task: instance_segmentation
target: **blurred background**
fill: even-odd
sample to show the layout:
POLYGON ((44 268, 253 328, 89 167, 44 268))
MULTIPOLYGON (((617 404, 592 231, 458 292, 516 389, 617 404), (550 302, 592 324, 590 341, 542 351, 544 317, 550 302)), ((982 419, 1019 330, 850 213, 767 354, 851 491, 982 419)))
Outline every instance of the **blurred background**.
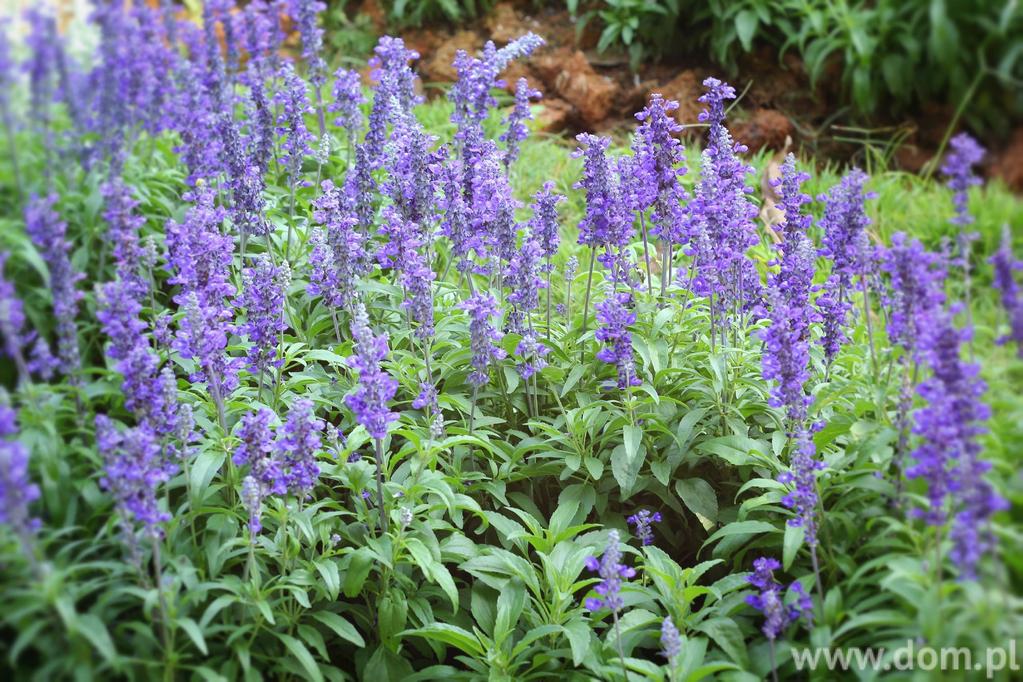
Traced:
MULTIPOLYGON (((398 33, 424 56, 418 65, 428 97, 440 94, 455 75, 451 62, 457 49, 475 50, 491 39, 500 45, 529 30, 545 37, 548 46, 506 76, 510 84, 524 75, 546 95, 538 118, 543 132, 570 134, 584 129, 611 132, 633 126, 632 116, 655 91, 682 103, 677 115, 682 124, 695 124, 701 80, 709 74, 728 78, 743 93, 734 116, 736 137, 754 149, 782 149, 789 138, 795 147, 824 160, 929 174, 952 133, 967 128, 990 149, 983 172, 1023 192, 1023 8, 1014 0, 326 0, 325 36, 333 65, 363 65, 379 34, 398 33)), ((89 35, 79 35, 91 3, 87 0, 51 0, 74 52, 89 44, 89 35)), ((201 16, 202 0, 172 1, 182 15, 201 16)), ((12 14, 44 0, 4 0, 4 12, 12 14)))

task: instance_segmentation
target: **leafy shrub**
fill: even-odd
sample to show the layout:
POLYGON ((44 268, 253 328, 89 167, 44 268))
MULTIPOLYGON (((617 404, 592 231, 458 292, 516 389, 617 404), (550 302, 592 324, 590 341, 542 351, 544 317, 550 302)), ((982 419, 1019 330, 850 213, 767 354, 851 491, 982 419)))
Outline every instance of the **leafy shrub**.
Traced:
MULTIPOLYGON (((967 298, 978 334, 973 349, 989 377, 1017 378, 1022 364, 995 343, 1005 326, 987 285, 997 232, 1022 212, 1005 191, 974 188, 975 147, 961 137, 947 166, 955 193, 902 175, 862 175, 805 177, 793 156, 783 166, 775 240, 757 226, 745 158, 724 124, 728 85, 707 81, 708 148, 687 155, 676 142, 671 102, 651 101, 630 152, 590 134, 573 154, 554 140, 526 139, 530 94, 525 88, 506 112, 490 96, 503 65, 537 47, 534 35, 460 61, 448 102, 418 103, 409 53, 398 38, 378 42, 370 102, 352 73, 323 74, 315 12, 296 2, 308 72, 301 75, 271 41, 245 39, 218 49, 226 8, 207 6, 203 33, 181 25, 182 47, 147 9, 100 6, 98 62, 88 70, 70 60, 47 15, 30 13, 28 110, 17 112, 11 155, 0 164, 1 326, 5 357, 0 415, 0 650, 12 677, 168 679, 762 679, 773 672, 799 679, 789 651, 802 646, 1002 645, 1021 628, 1018 443, 1023 406, 1012 381, 992 382, 987 437, 980 390, 948 301, 967 298), (951 488, 903 473, 909 464, 958 456, 951 488), (955 263, 894 232, 915 229, 934 250, 953 236, 955 263), (909 510, 935 512, 945 504, 959 515, 927 526, 909 510)), ((1010 310, 1023 305, 1013 288, 1011 244, 1000 251, 998 284, 1010 310)), ((276 15, 254 1, 242 13, 250 26, 272 26, 276 15)))

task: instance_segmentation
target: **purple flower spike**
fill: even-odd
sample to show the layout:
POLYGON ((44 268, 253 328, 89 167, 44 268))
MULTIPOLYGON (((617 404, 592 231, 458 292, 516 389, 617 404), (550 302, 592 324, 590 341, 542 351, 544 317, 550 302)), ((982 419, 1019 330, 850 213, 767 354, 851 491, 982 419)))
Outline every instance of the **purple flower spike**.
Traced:
POLYGON ((635 526, 635 533, 637 538, 639 538, 643 546, 653 545, 654 539, 652 524, 662 522, 662 515, 658 512, 652 512, 646 509, 643 509, 635 514, 627 518, 627 522, 631 525, 635 526))
POLYGON ((1012 251, 1012 236, 1008 226, 1004 227, 1001 246, 991 259, 994 271, 994 286, 999 291, 1002 304, 1008 316, 1010 328, 1009 334, 998 340, 1002 343, 1010 340, 1016 343, 1018 356, 1023 359, 1023 295, 1017 282, 1015 272, 1023 270, 1023 261, 1017 260, 1012 251))
POLYGON ((248 475, 243 479, 241 489, 241 499, 249 517, 248 524, 249 531, 251 535, 256 536, 262 529, 261 518, 261 508, 263 497, 263 492, 262 487, 258 481, 252 475, 248 475))
POLYGON ((778 481, 786 485, 793 485, 792 489, 782 500, 783 505, 794 511, 796 515, 789 521, 789 525, 804 528, 807 545, 812 548, 816 548, 818 521, 817 513, 818 499, 816 476, 818 471, 824 469, 824 463, 817 459, 815 445, 810 435, 805 429, 801 429, 792 437, 792 448, 790 452, 790 470, 779 475, 778 481))
POLYGON ((973 137, 964 132, 953 137, 950 142, 950 150, 941 169, 948 179, 948 186, 953 192, 956 215, 951 222, 960 226, 965 226, 973 223, 974 219, 969 211, 967 191, 970 187, 979 185, 983 182, 974 172, 973 168, 983 160, 986 151, 973 137))
POLYGON ((261 374, 271 368, 280 367, 277 348, 281 334, 287 327, 284 318, 284 306, 291 275, 287 262, 276 266, 266 253, 256 256, 254 266, 242 270, 242 290, 237 305, 246 311, 246 319, 239 329, 248 337, 251 344, 247 354, 249 367, 253 373, 261 374))
POLYGON ((0 523, 8 526, 21 541, 25 552, 31 552, 31 539, 40 526, 39 520, 31 515, 29 505, 40 497, 40 490, 31 480, 29 473, 29 451, 17 438, 16 414, 10 407, 0 404, 0 523))
POLYGON ((748 595, 745 602, 765 615, 765 620, 762 631, 767 638, 772 641, 776 640, 790 624, 794 623, 802 616, 812 618, 813 603, 800 584, 794 581, 788 589, 796 594, 796 600, 787 606, 784 603, 783 586, 775 580, 773 572, 781 568, 781 564, 773 558, 762 557, 754 560, 754 571, 748 578, 749 583, 759 590, 759 594, 748 595))
POLYGON ((105 473, 100 482, 101 486, 113 495, 120 511, 126 520, 140 523, 150 535, 161 536, 159 524, 170 519, 170 514, 159 510, 159 486, 169 480, 176 468, 160 458, 160 449, 157 439, 151 430, 142 425, 120 432, 106 416, 99 414, 96 418, 96 431, 97 447, 104 460, 105 473))
POLYGON ((608 534, 607 544, 603 555, 599 560, 595 557, 587 557, 586 566, 590 571, 598 574, 602 581, 594 589, 600 597, 587 598, 585 605, 588 610, 596 611, 606 607, 616 614, 623 608, 624 602, 620 594, 623 581, 635 576, 635 569, 623 564, 618 530, 611 529, 608 534))
POLYGON ((362 126, 362 114, 361 107, 366 101, 362 90, 360 74, 356 71, 339 68, 335 73, 332 93, 334 100, 326 109, 331 112, 336 114, 334 125, 345 129, 350 140, 354 140, 361 130, 362 126))
POLYGON ((74 271, 70 258, 72 244, 66 237, 67 226, 53 208, 58 198, 54 193, 45 198, 31 197, 25 209, 25 221, 26 231, 49 269, 49 280, 57 331, 57 352, 60 362, 60 371, 71 378, 72 383, 78 382, 75 376, 81 365, 76 318, 82 294, 75 286, 84 276, 74 271))
POLYGON ((275 417, 272 411, 266 408, 262 408, 255 412, 249 413, 242 417, 238 431, 240 442, 233 456, 233 461, 236 466, 251 465, 250 473, 260 485, 264 493, 268 491, 278 495, 284 495, 287 491, 287 483, 281 461, 276 452, 271 424, 275 417))
POLYGON ((506 144, 505 165, 509 166, 517 160, 519 154, 521 142, 527 138, 529 132, 526 122, 534 119, 530 108, 530 100, 539 100, 542 96, 542 92, 529 87, 527 79, 523 77, 516 82, 515 103, 511 112, 504 122, 508 127, 507 131, 498 138, 506 144))
POLYGON ((661 631, 660 642, 662 650, 661 652, 664 657, 671 661, 681 653, 682 644, 680 634, 672 619, 669 615, 663 620, 661 631))
POLYGON ((683 207, 689 198, 678 180, 686 173, 684 147, 676 136, 682 129, 671 114, 680 107, 678 101, 666 100, 659 94, 654 94, 646 108, 635 116, 641 122, 634 139, 635 160, 633 171, 628 179, 635 209, 641 212, 652 206, 650 234, 661 237, 669 244, 681 244, 688 240, 687 220, 683 207))
POLYGON ((322 432, 325 426, 323 421, 315 417, 313 403, 309 400, 303 399, 295 402, 281 431, 278 441, 278 447, 281 453, 286 485, 290 491, 302 497, 308 496, 316 482, 320 472, 316 456, 322 448, 322 432))
POLYGON ((469 383, 478 389, 489 381, 491 363, 504 358, 507 353, 497 344, 503 335, 495 329, 492 319, 498 314, 496 299, 491 295, 478 291, 460 306, 468 312, 472 354, 472 371, 468 378, 469 383))
POLYGON ((636 322, 636 314, 630 310, 632 299, 628 292, 612 293, 605 300, 596 305, 596 316, 599 326, 595 333, 597 340, 605 344, 596 357, 602 361, 615 366, 617 371, 616 387, 622 390, 642 384, 642 380, 637 376, 631 337, 628 327, 636 322))
POLYGON ((387 435, 388 425, 399 416, 390 410, 387 404, 395 395, 398 383, 382 369, 381 364, 389 354, 387 334, 375 335, 371 329, 365 307, 360 303, 356 304, 351 325, 351 332, 355 342, 355 354, 348 358, 349 365, 358 373, 358 383, 353 393, 346 397, 346 404, 353 411, 358 422, 363 425, 372 438, 383 440, 387 435))

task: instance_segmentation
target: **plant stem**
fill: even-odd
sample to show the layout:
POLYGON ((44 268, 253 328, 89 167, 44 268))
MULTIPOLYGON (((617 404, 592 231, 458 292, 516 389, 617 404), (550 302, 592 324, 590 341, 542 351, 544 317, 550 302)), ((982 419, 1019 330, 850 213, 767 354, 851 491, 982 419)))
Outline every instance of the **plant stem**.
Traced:
POLYGON ((647 280, 647 289, 652 296, 652 279, 649 250, 647 230, 645 226, 645 221, 643 212, 641 210, 640 215, 641 230, 643 245, 645 265, 647 280))
POLYGON ((870 353, 872 370, 872 375, 876 380, 878 373, 878 366, 875 348, 873 338, 873 327, 871 319, 869 288, 869 284, 865 276, 861 275, 861 283, 863 287, 863 306, 868 345, 870 353))
POLYGON ((386 511, 384 507, 383 488, 383 476, 384 456, 382 439, 375 438, 376 475, 377 495, 379 521, 381 534, 386 534, 388 525, 386 511))
POLYGON ((154 535, 152 539, 153 562, 155 575, 156 587, 161 614, 159 627, 164 648, 165 662, 165 680, 174 680, 171 658, 172 649, 170 635, 168 609, 162 577, 161 557, 159 539, 154 535))
POLYGON ((773 682, 778 682, 778 678, 776 664, 776 659, 774 639, 772 638, 768 640, 769 642, 769 650, 771 670, 771 674, 773 682))
POLYGON ((623 673, 623 680, 628 681, 628 678, 621 638, 619 620, 617 610, 612 610, 612 611, 617 649, 623 673))
POLYGON ((587 331, 588 323, 589 303, 591 292, 592 280, 595 262, 595 247, 591 247, 591 251, 586 290, 584 301, 584 314, 581 335, 587 331))

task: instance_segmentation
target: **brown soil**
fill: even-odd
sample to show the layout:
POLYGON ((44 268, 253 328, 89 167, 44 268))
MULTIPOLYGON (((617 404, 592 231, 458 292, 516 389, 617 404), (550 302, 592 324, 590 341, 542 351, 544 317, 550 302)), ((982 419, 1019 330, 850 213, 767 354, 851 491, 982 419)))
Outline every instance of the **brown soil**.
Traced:
MULTIPOLYGON (((697 99, 703 91, 701 82, 710 75, 731 81, 741 94, 738 106, 729 116, 735 138, 753 150, 779 151, 790 138, 796 151, 844 162, 861 162, 869 146, 890 153, 895 166, 915 173, 932 159, 945 134, 953 113, 941 107, 926 107, 916 118, 869 130, 844 126, 832 115, 840 109, 840 64, 828 64, 817 88, 812 88, 802 63, 793 52, 780 59, 770 50, 755 51, 740 60, 737 75, 728 76, 708 60, 682 63, 649 62, 632 72, 624 55, 596 52, 595 45, 600 33, 596 22, 590 22, 580 34, 571 16, 563 9, 536 6, 528 1, 501 0, 484 18, 461 26, 436 25, 402 32, 407 44, 424 56, 418 66, 427 94, 436 95, 444 89, 429 86, 451 82, 457 77, 451 63, 458 50, 478 51, 488 39, 500 46, 531 30, 544 38, 547 44, 527 61, 513 64, 503 76, 509 92, 521 76, 545 94, 537 117, 542 131, 572 134, 582 131, 627 132, 635 125, 634 115, 655 92, 680 103, 676 115, 687 137, 699 139, 702 127, 696 119, 702 107, 697 99)), ((1003 178, 1009 186, 1023 192, 1023 129, 1018 129, 1002 153, 991 156, 984 171, 1003 178)), ((358 10, 382 25, 385 17, 377 0, 362 0, 358 10)))

